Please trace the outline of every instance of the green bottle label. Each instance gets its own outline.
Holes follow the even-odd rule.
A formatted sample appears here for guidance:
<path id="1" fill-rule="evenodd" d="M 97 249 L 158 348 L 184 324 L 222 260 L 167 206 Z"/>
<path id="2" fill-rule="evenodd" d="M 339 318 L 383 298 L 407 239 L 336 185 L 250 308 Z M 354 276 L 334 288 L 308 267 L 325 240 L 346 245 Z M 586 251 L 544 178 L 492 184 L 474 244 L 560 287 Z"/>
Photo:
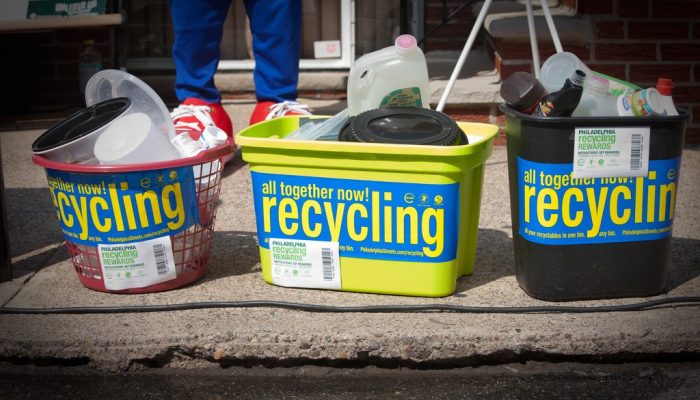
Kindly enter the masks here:
<path id="1" fill-rule="evenodd" d="M 412 87 L 395 90 L 389 93 L 383 98 L 380 104 L 380 107 L 397 106 L 407 106 L 422 107 L 421 93 L 419 87 Z"/>

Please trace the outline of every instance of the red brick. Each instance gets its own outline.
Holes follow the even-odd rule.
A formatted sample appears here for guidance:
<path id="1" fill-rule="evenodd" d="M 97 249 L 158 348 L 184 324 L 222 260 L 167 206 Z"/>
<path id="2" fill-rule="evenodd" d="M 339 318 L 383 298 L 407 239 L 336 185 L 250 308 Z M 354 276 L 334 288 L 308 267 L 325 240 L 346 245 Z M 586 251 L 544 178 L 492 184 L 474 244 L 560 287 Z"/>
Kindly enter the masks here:
<path id="1" fill-rule="evenodd" d="M 700 127 L 687 127 L 685 131 L 685 143 L 688 144 L 700 144 Z"/>
<path id="2" fill-rule="evenodd" d="M 654 2 L 652 9 L 652 14 L 654 18 L 671 18 L 692 19 L 696 19 L 700 18 L 700 4 L 697 0 L 691 1 L 670 1 L 666 0 L 662 1 L 658 0 Z"/>
<path id="3" fill-rule="evenodd" d="M 436 50 L 460 50 L 464 47 L 464 42 L 459 42 L 455 40 L 446 39 L 440 38 L 429 38 L 425 43 L 427 49 L 431 51 Z"/>
<path id="4" fill-rule="evenodd" d="M 587 0 L 580 0 L 578 9 L 581 14 L 591 15 L 613 14 L 613 1 Z"/>
<path id="5" fill-rule="evenodd" d="M 502 125 L 498 125 L 500 129 L 499 128 L 499 133 L 495 138 L 493 144 L 496 146 L 505 146 L 507 143 L 507 141 L 505 129 Z"/>
<path id="6" fill-rule="evenodd" d="M 445 24 L 441 26 L 433 33 L 431 37 L 439 36 L 449 38 L 460 38 L 464 42 L 468 36 L 472 28 L 472 23 L 456 23 L 451 21 L 450 23 Z M 426 24 L 426 32 L 431 31 L 440 24 Z"/>
<path id="7" fill-rule="evenodd" d="M 493 55 L 491 58 L 497 70 L 500 70 L 501 65 L 503 61 L 502 57 L 499 55 L 495 49 L 489 49 L 488 53 Z"/>
<path id="8" fill-rule="evenodd" d="M 497 69 L 502 79 L 506 78 L 516 71 L 520 71 L 530 73 L 532 73 L 532 63 L 520 63 L 518 64 L 500 64 L 500 68 Z"/>
<path id="9" fill-rule="evenodd" d="M 442 2 L 434 4 L 426 4 L 425 9 L 425 22 L 438 22 L 442 21 L 443 17 L 443 13 Z M 464 18 L 472 18 L 473 20 L 473 15 L 469 6 L 462 9 L 458 14 L 453 17 L 453 20 Z M 449 16 L 452 13 L 462 4 L 448 4 L 445 17 Z"/>
<path id="10" fill-rule="evenodd" d="M 529 42 L 517 43 L 508 42 L 502 43 L 496 45 L 497 50 L 504 60 L 513 60 L 517 59 L 528 60 L 532 59 L 531 49 Z M 576 54 L 581 60 L 585 61 L 590 59 L 590 52 L 588 48 L 583 46 L 569 46 L 564 44 L 566 51 Z M 539 47 L 540 58 L 542 62 L 555 53 L 556 51 L 552 43 L 538 43 Z"/>
<path id="11" fill-rule="evenodd" d="M 597 39 L 620 39 L 624 38 L 624 21 L 599 21 L 596 23 Z"/>
<path id="12" fill-rule="evenodd" d="M 700 85 L 695 85 L 679 84 L 674 86 L 673 93 L 674 103 L 692 103 L 690 104 L 700 103 Z"/>
<path id="13" fill-rule="evenodd" d="M 650 82 L 656 82 L 659 76 L 669 78 L 676 82 L 687 82 L 691 81 L 691 64 L 646 64 L 642 65 L 630 65 L 630 80 L 635 83 Z"/>
<path id="14" fill-rule="evenodd" d="M 441 5 L 437 4 L 425 4 L 425 23 L 433 22 L 437 22 L 442 21 L 443 17 L 443 10 Z"/>
<path id="15" fill-rule="evenodd" d="M 684 107 L 689 110 L 690 110 L 691 114 L 691 124 L 694 125 L 700 125 L 700 105 L 694 105 L 696 106 L 688 107 Z"/>
<path id="16" fill-rule="evenodd" d="M 505 60 L 524 59 L 531 59 L 531 52 L 530 47 L 523 43 L 500 43 L 496 45 L 496 50 L 501 57 Z"/>
<path id="17" fill-rule="evenodd" d="M 628 39 L 689 39 L 689 34 L 690 26 L 688 22 L 678 21 L 657 21 L 653 22 L 647 21 L 629 21 L 628 26 Z"/>
<path id="18" fill-rule="evenodd" d="M 618 79 L 627 80 L 625 64 L 599 64 L 591 63 L 587 66 L 592 70 L 610 76 L 618 78 Z"/>
<path id="19" fill-rule="evenodd" d="M 600 43 L 596 45 L 595 57 L 596 61 L 652 61 L 656 60 L 656 45 L 653 43 Z"/>
<path id="20" fill-rule="evenodd" d="M 696 43 L 687 42 L 689 43 L 665 43 L 661 44 L 661 59 L 664 61 L 677 61 L 682 60 L 693 61 L 700 60 L 700 46 Z"/>
<path id="21" fill-rule="evenodd" d="M 648 7 L 649 0 L 618 0 L 617 13 L 620 17 L 649 17 L 649 5 Z"/>

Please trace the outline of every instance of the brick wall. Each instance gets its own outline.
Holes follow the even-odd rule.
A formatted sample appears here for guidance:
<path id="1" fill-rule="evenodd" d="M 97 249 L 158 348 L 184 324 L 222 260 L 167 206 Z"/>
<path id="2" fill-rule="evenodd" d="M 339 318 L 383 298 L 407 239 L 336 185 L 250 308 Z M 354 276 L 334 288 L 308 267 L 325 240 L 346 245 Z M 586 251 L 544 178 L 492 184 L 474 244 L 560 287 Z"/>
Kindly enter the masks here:
<path id="1" fill-rule="evenodd" d="M 113 45 L 108 28 L 96 28 L 94 29 L 65 29 L 52 31 L 0 34 L 0 51 L 4 54 L 0 69 L 5 85 L 2 98 L 3 113 L 12 113 L 43 110 L 66 107 L 85 106 L 84 97 L 80 94 L 78 76 L 79 55 L 84 40 L 93 39 L 102 56 L 105 68 L 114 68 L 114 62 L 111 58 Z"/>
<path id="2" fill-rule="evenodd" d="M 700 1 L 644 0 L 579 0 L 577 13 L 589 16 L 593 25 L 593 37 L 587 42 L 568 43 L 562 40 L 565 50 L 577 54 L 591 69 L 635 83 L 643 87 L 654 86 L 659 76 L 669 77 L 675 81 L 674 100 L 677 106 L 692 113 L 686 131 L 686 143 L 700 143 Z M 501 76 L 505 77 L 516 70 L 530 71 L 530 47 L 515 43 L 497 43 L 497 65 L 501 70 Z M 540 53 L 542 61 L 554 52 L 551 42 L 540 40 Z"/>
<path id="3" fill-rule="evenodd" d="M 464 7 L 448 22 L 444 25 L 440 26 L 444 18 L 456 11 L 465 3 L 463 0 L 448 0 L 444 2 L 444 6 L 442 0 L 425 0 L 425 12 L 424 31 L 426 34 L 436 29 L 424 42 L 426 51 L 445 50 L 461 50 L 464 46 L 468 33 L 471 29 L 476 18 L 471 11 L 471 6 Z M 480 41 L 477 41 L 474 46 L 476 47 L 480 45 Z"/>

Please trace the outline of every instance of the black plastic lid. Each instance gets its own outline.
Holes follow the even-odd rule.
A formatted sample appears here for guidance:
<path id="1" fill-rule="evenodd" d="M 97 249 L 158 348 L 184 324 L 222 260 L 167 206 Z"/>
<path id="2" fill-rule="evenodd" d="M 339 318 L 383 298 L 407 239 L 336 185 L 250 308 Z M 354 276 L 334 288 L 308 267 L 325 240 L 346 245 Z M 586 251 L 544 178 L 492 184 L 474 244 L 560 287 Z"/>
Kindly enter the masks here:
<path id="1" fill-rule="evenodd" d="M 454 120 L 441 112 L 417 107 L 384 107 L 361 113 L 350 120 L 342 130 L 339 136 L 339 141 L 425 145 L 433 145 L 444 146 L 468 144 L 467 137 Z"/>
<path id="2" fill-rule="evenodd" d="M 110 123 L 124 113 L 131 106 L 131 101 L 125 97 L 121 97 L 104 101 L 76 112 L 50 128 L 34 141 L 32 148 L 32 152 L 42 152 L 53 149 L 81 138 Z"/>

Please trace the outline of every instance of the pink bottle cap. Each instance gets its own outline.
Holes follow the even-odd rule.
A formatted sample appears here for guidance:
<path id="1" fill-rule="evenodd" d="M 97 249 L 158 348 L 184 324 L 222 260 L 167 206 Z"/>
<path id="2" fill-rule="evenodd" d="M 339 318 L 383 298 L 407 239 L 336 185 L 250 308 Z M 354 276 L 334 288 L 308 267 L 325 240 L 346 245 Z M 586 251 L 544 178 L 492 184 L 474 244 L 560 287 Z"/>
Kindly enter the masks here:
<path id="1" fill-rule="evenodd" d="M 395 45 L 397 50 L 399 54 L 403 54 L 412 49 L 417 48 L 417 42 L 414 36 L 408 34 L 404 34 L 397 37 L 395 41 Z"/>

